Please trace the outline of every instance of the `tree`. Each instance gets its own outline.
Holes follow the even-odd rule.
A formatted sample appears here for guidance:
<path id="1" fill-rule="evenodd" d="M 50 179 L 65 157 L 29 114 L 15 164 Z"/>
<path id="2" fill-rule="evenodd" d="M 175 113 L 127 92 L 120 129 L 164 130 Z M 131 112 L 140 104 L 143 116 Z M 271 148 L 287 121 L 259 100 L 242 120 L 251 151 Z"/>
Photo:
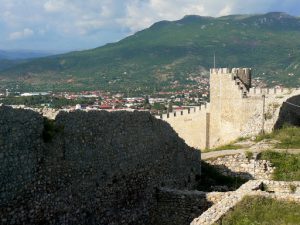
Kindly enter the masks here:
<path id="1" fill-rule="evenodd" d="M 151 109 L 151 105 L 149 101 L 149 97 L 147 94 L 145 97 L 144 105 L 144 109 L 149 109 L 150 110 Z"/>

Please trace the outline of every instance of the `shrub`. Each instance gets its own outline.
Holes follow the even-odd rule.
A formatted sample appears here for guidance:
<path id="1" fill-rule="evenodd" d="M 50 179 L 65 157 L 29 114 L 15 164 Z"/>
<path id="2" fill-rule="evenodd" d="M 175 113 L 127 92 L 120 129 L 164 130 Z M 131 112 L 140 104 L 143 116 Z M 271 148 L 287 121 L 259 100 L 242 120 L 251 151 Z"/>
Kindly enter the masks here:
<path id="1" fill-rule="evenodd" d="M 291 193 L 295 193 L 297 188 L 296 185 L 290 184 L 289 187 Z"/>
<path id="2" fill-rule="evenodd" d="M 250 151 L 246 151 L 245 154 L 247 159 L 249 160 L 253 158 L 253 153 Z"/>

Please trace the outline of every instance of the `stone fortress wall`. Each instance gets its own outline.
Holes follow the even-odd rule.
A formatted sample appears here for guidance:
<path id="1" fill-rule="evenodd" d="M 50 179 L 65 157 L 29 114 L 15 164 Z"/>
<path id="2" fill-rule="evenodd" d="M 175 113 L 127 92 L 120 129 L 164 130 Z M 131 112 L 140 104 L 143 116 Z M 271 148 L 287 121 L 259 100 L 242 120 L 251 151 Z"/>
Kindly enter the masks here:
<path id="1" fill-rule="evenodd" d="M 200 161 L 200 152 L 187 146 L 177 135 L 168 124 L 153 117 L 148 113 L 142 112 L 121 112 L 109 113 L 104 111 L 98 112 L 94 111 L 88 112 L 77 111 L 70 113 L 59 113 L 55 121 L 44 120 L 42 116 L 29 110 L 15 109 L 8 107 L 0 107 L 0 191 L 0 224 L 124 224 L 158 224 L 155 218 L 160 218 L 155 209 L 158 204 L 157 197 L 160 188 L 189 189 L 195 185 L 201 174 Z"/>
<path id="2" fill-rule="evenodd" d="M 149 113 L 133 112 L 135 113 L 123 112 L 109 113 L 104 111 L 98 112 L 93 111 L 89 112 L 76 111 L 71 113 L 60 112 L 55 121 L 44 120 L 40 114 L 27 110 L 0 107 L 0 191 L 0 224 L 115 224 L 176 225 L 195 224 L 208 225 L 221 220 L 223 215 L 233 208 L 246 195 L 261 195 L 278 199 L 299 201 L 300 182 L 284 182 L 251 180 L 235 192 L 214 192 L 208 193 L 194 190 L 201 173 L 200 166 L 200 152 L 187 146 L 177 135 L 167 123 L 153 118 Z M 227 168 L 223 173 L 229 175 L 247 174 L 256 179 L 268 179 L 273 169 L 269 162 L 250 159 L 244 156 L 230 156 L 223 158 L 211 159 L 209 163 L 215 165 L 223 165 L 225 159 Z M 260 176 L 267 170 L 267 176 Z M 191 115 L 198 112 L 191 112 L 186 115 Z M 261 191 L 265 189 L 271 193 Z"/>
<path id="3" fill-rule="evenodd" d="M 41 138 L 44 126 L 43 125 L 43 118 L 39 114 L 32 111 L 18 110 L 13 110 L 7 107 L 0 107 L 0 205 L 12 199 L 18 194 L 22 193 L 23 189 L 30 185 L 37 175 L 37 170 L 39 163 L 41 160 L 43 142 Z"/>
<path id="4" fill-rule="evenodd" d="M 161 115 L 156 117 L 169 123 L 172 127 L 179 135 L 179 136 L 185 140 L 187 144 L 194 147 L 199 149 L 202 148 L 206 148 L 205 144 L 209 136 L 209 130 L 206 126 L 209 122 L 209 117 L 207 117 L 210 107 L 210 103 L 197 107 L 191 109 L 187 109 L 179 112 L 175 112 Z"/>
<path id="5" fill-rule="evenodd" d="M 189 114 L 177 112 L 176 117 L 172 115 L 163 115 L 159 117 L 169 123 L 174 129 L 189 145 L 199 149 L 210 148 L 216 147 L 225 144 L 234 140 L 238 137 L 247 137 L 259 134 L 261 132 L 271 132 L 277 122 L 282 105 L 291 97 L 300 95 L 300 89 L 275 88 L 269 89 L 251 88 L 251 69 L 247 68 L 235 68 L 231 69 L 225 68 L 219 69 L 211 69 L 210 74 L 210 102 L 207 107 Z"/>

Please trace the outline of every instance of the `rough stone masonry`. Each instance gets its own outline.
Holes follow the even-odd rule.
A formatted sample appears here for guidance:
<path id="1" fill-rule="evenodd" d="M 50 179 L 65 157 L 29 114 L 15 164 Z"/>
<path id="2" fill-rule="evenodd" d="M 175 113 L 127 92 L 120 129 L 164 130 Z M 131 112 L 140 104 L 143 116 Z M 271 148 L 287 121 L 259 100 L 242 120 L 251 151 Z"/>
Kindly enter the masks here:
<path id="1" fill-rule="evenodd" d="M 161 188 L 186 189 L 193 188 L 195 181 L 200 175 L 200 152 L 187 146 L 178 136 L 167 123 L 156 119 L 148 113 L 140 112 L 88 112 L 76 111 L 72 113 L 61 113 L 57 116 L 55 121 L 46 120 L 37 113 L 28 110 L 14 109 L 2 106 L 0 110 L 0 224 L 104 224 L 108 225 L 135 224 L 159 224 L 155 220 L 157 211 L 153 210 L 157 204 L 156 196 Z"/>

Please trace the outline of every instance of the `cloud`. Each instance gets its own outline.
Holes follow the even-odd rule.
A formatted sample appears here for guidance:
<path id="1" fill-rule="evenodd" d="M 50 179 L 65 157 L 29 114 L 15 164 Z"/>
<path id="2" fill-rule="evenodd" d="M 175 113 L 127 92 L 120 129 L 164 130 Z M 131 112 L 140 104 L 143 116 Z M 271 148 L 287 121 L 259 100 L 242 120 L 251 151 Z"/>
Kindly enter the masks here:
<path id="1" fill-rule="evenodd" d="M 43 46 L 60 49 L 66 46 L 73 48 L 87 48 L 96 47 L 105 43 L 115 41 L 135 32 L 148 27 L 154 23 L 163 20 L 177 20 L 187 15 L 194 14 L 204 16 L 222 16 L 230 14 L 243 14 L 264 13 L 272 11 L 285 11 L 294 15 L 300 15 L 300 4 L 299 0 L 230 0 L 223 1 L 217 0 L 83 0 L 0 0 L 0 27 L 2 34 L 0 37 L 0 49 L 8 45 L 8 39 L 11 45 L 14 40 L 14 46 L 22 46 L 27 45 L 26 48 L 35 48 L 39 42 Z"/>
<path id="2" fill-rule="evenodd" d="M 232 10 L 230 6 L 225 6 L 219 13 L 218 15 L 221 16 L 223 16 L 231 14 Z"/>
<path id="3" fill-rule="evenodd" d="M 24 28 L 22 31 L 14 32 L 9 35 L 9 40 L 15 40 L 22 39 L 30 37 L 34 34 L 34 31 L 28 28 Z"/>
<path id="4" fill-rule="evenodd" d="M 77 22 L 76 23 L 76 27 L 80 28 L 79 29 L 80 34 L 86 35 L 84 34 L 86 34 L 90 31 L 99 29 L 105 25 L 102 21 L 90 19 L 86 20 L 81 20 Z"/>
<path id="5" fill-rule="evenodd" d="M 44 3 L 44 7 L 45 11 L 50 12 L 57 12 L 64 11 L 65 8 L 65 4 L 63 0 L 57 1 L 59 0 L 51 0 L 49 1 L 48 1 Z"/>

